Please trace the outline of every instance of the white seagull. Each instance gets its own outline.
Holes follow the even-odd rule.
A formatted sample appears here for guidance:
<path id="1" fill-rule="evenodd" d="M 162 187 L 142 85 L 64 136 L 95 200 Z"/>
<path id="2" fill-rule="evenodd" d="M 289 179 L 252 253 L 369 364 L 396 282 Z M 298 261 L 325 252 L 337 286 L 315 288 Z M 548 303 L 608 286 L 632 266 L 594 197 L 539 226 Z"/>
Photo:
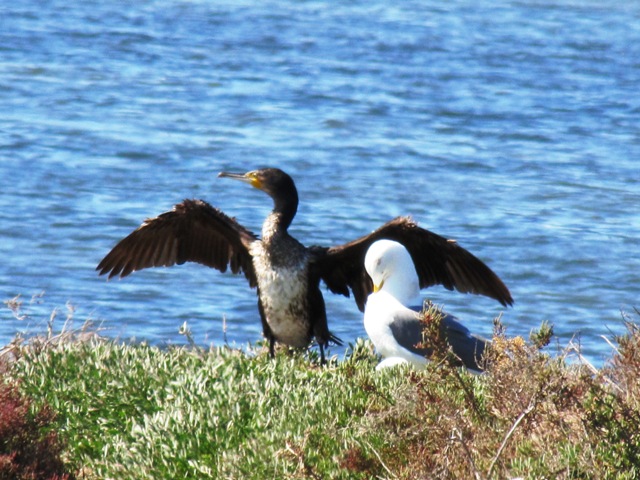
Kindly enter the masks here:
<path id="1" fill-rule="evenodd" d="M 409 308 L 419 303 L 419 280 L 411 256 L 402 244 L 389 240 L 379 240 L 372 244 L 368 250 L 365 259 L 365 268 L 374 283 L 373 292 L 368 297 L 364 314 L 364 326 L 377 351 L 385 359 L 377 365 L 376 370 L 402 363 L 408 363 L 420 368 L 424 367 L 431 352 L 427 349 L 415 347 L 423 341 L 420 308 Z M 443 312 L 441 328 L 454 353 L 461 361 L 464 366 L 473 370 L 481 371 L 480 361 L 486 345 L 487 341 L 474 335 L 453 316 Z"/>

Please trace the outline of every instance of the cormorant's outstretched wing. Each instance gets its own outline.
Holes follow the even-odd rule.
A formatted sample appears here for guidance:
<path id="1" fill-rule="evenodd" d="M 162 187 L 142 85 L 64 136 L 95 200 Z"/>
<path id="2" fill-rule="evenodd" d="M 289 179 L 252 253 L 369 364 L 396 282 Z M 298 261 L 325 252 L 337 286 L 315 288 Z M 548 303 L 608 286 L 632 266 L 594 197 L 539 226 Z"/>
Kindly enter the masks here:
<path id="1" fill-rule="evenodd" d="M 456 242 L 419 227 L 408 217 L 397 217 L 370 234 L 343 245 L 328 248 L 320 247 L 312 247 L 312 268 L 317 269 L 319 276 L 333 293 L 349 296 L 349 289 L 352 290 L 359 309 L 363 311 L 368 296 L 372 291 L 373 285 L 365 270 L 364 261 L 366 253 L 370 245 L 380 239 L 394 240 L 404 245 L 410 253 L 416 268 L 421 288 L 439 284 L 450 290 L 484 295 L 495 299 L 505 306 L 513 304 L 513 300 L 507 287 L 489 267 L 467 250 L 459 246 Z"/>
<path id="2" fill-rule="evenodd" d="M 232 218 L 202 200 L 184 200 L 171 210 L 151 219 L 146 219 L 141 226 L 118 243 L 104 258 L 96 268 L 101 276 L 109 272 L 109 278 L 119 275 L 124 277 L 137 270 L 151 267 L 179 265 L 187 261 L 200 263 L 224 272 L 230 266 L 232 273 L 243 272 L 252 287 L 256 287 L 256 277 L 249 252 L 249 245 L 258 238 Z"/>

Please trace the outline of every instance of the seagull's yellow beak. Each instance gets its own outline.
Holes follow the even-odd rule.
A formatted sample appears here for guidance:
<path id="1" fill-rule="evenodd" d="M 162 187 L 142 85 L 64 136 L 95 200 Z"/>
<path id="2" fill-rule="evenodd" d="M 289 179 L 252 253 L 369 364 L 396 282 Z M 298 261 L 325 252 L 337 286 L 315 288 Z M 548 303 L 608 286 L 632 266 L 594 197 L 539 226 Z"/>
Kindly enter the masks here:
<path id="1" fill-rule="evenodd" d="M 384 280 L 383 280 L 378 284 L 374 284 L 373 287 L 373 292 L 376 293 L 382 288 L 384 284 Z"/>

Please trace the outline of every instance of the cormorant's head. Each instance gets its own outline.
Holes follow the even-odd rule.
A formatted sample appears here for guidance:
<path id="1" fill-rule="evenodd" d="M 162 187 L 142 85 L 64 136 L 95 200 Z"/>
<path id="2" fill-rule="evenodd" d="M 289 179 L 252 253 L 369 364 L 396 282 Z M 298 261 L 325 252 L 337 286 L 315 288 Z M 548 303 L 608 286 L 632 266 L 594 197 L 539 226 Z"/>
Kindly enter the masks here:
<path id="1" fill-rule="evenodd" d="M 231 178 L 239 180 L 249 184 L 254 187 L 265 192 L 275 200 L 285 197 L 291 197 L 293 193 L 297 199 L 297 191 L 294 183 L 291 177 L 280 169 L 274 168 L 265 168 L 247 172 L 243 174 L 224 172 L 219 173 L 219 177 Z"/>
<path id="2" fill-rule="evenodd" d="M 279 228 L 286 230 L 291 223 L 297 211 L 298 203 L 298 196 L 296 187 L 291 177 L 280 169 L 274 168 L 265 168 L 263 169 L 255 170 L 242 174 L 222 172 L 217 176 L 240 180 L 251 185 L 256 188 L 265 192 L 273 199 L 274 205 L 273 213 L 277 215 Z"/>

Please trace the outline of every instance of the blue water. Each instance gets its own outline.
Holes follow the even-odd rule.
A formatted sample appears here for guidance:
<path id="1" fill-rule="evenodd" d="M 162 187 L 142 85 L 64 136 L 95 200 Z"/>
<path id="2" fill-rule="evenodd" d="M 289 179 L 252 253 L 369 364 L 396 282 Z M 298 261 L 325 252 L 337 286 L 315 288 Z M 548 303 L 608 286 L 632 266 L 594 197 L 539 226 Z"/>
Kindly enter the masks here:
<path id="1" fill-rule="evenodd" d="M 205 198 L 257 232 L 271 205 L 267 196 L 242 184 L 215 178 L 220 170 L 244 171 L 261 166 L 277 166 L 292 174 L 298 185 L 302 204 L 291 230 L 304 244 L 339 244 L 360 236 L 396 215 L 410 214 L 426 228 L 455 239 L 489 264 L 509 286 L 517 303 L 502 314 L 509 333 L 526 335 L 544 320 L 553 321 L 560 346 L 577 336 L 587 358 L 599 365 L 612 353 L 602 337 L 623 332 L 621 313 L 640 305 L 640 94 L 640 5 L 635 2 L 562 1 L 409 1 L 394 5 L 382 0 L 326 2 L 152 0 L 137 2 L 82 2 L 17 0 L 0 5 L 0 296 L 3 301 L 21 294 L 23 319 L 16 319 L 8 308 L 0 309 L 0 345 L 19 332 L 44 333 L 51 311 L 58 308 L 57 329 L 71 313 L 75 327 L 90 318 L 110 336 L 167 344 L 183 343 L 178 329 L 186 320 L 199 344 L 244 344 L 261 339 L 256 299 L 244 279 L 196 265 L 141 271 L 121 281 L 98 277 L 93 268 L 112 246 L 148 217 L 157 215 L 185 197 Z M 492 318 L 504 310 L 491 300 L 433 288 L 424 292 L 480 334 L 491 335 Z M 330 328 L 348 343 L 366 334 L 354 301 L 326 293 Z"/>

